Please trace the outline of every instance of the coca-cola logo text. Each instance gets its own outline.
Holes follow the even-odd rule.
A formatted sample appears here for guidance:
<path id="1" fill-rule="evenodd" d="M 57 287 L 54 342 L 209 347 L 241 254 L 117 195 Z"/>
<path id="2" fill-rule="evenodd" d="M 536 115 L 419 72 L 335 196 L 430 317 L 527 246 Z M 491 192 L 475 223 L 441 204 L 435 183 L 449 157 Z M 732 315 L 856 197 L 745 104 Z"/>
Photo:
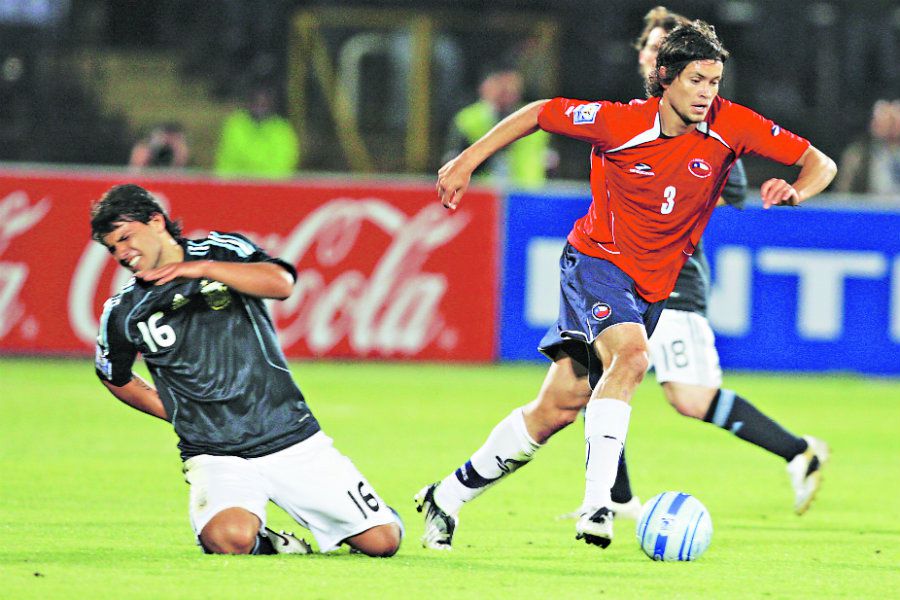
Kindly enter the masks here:
<path id="1" fill-rule="evenodd" d="M 452 241 L 469 223 L 471 216 L 466 212 L 449 213 L 434 202 L 410 216 L 386 200 L 372 197 L 361 199 L 339 198 L 326 202 L 304 217 L 284 237 L 268 232 L 247 232 L 248 237 L 274 255 L 296 266 L 298 273 L 294 293 L 286 300 L 269 304 L 285 347 L 302 344 L 314 355 L 326 354 L 340 344 L 348 343 L 354 355 L 410 356 L 433 344 L 448 350 L 457 345 L 458 333 L 449 327 L 441 306 L 449 289 L 446 274 L 426 269 L 429 258 Z M 113 295 L 131 274 L 115 265 L 105 248 L 93 242 L 86 243 L 69 291 L 69 324 L 81 339 L 92 344 L 98 325 L 94 312 L 98 296 Z M 106 292 L 97 289 L 105 269 L 118 269 Z M 206 233 L 190 232 L 189 237 L 204 237 Z M 360 251 L 375 253 L 361 259 Z M 359 263 L 371 265 L 365 271 Z"/>
<path id="2" fill-rule="evenodd" d="M 26 263 L 0 260 L 0 339 L 4 338 L 13 328 L 22 323 L 28 331 L 26 337 L 37 336 L 39 326 L 36 320 L 27 318 L 25 307 L 20 301 L 19 295 L 28 278 L 29 269 Z M 23 191 L 15 191 L 0 199 L 0 259 L 15 238 L 24 234 L 36 226 L 50 210 L 51 202 L 46 197 L 31 205 L 27 193 Z"/>

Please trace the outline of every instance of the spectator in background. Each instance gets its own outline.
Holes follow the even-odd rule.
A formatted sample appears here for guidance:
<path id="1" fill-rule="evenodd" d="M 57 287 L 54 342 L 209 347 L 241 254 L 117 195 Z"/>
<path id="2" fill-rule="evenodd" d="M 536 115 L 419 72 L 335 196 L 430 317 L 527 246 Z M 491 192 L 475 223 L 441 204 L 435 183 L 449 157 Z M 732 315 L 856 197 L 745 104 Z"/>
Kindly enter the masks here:
<path id="1" fill-rule="evenodd" d="M 488 70 L 479 87 L 479 100 L 459 111 L 453 118 L 447 141 L 445 160 L 449 160 L 484 135 L 501 120 L 522 106 L 523 78 L 518 71 L 510 67 L 496 67 Z M 547 170 L 556 155 L 549 148 L 549 136 L 546 132 L 541 131 L 520 139 L 485 163 L 480 173 L 497 182 L 525 188 L 539 187 L 545 183 Z"/>
<path id="2" fill-rule="evenodd" d="M 873 106 L 868 135 L 854 142 L 847 147 L 841 156 L 836 185 L 837 191 L 848 193 L 868 193 L 897 196 L 900 201 L 900 100 L 878 100 Z"/>
<path id="3" fill-rule="evenodd" d="M 154 126 L 148 134 L 137 142 L 133 147 L 130 155 L 129 166 L 134 169 L 138 170 L 146 168 L 185 168 L 188 164 L 190 155 L 184 128 L 179 122 L 168 122 Z"/>
<path id="4" fill-rule="evenodd" d="M 223 126 L 215 161 L 215 171 L 220 176 L 250 176 L 274 178 L 288 178 L 295 172 L 299 162 L 299 141 L 290 123 L 276 112 L 274 92 L 268 88 L 255 88 L 250 94 L 246 107 L 237 110 L 227 117 Z"/>

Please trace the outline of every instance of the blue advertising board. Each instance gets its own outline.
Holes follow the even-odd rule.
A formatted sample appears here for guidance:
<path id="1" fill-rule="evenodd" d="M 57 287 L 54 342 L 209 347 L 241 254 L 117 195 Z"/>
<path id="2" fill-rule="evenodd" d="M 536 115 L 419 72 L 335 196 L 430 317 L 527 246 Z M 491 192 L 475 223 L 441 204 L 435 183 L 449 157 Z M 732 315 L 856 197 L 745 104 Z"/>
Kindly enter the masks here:
<path id="1" fill-rule="evenodd" d="M 766 210 L 754 205 L 741 212 L 728 208 L 716 210 L 703 239 L 713 272 L 709 314 L 724 368 L 787 371 L 844 371 L 900 376 L 900 212 L 872 211 L 847 208 L 828 208 L 826 198 L 814 205 Z M 554 322 L 558 305 L 558 257 L 572 224 L 585 213 L 590 200 L 586 192 L 554 195 L 512 194 L 507 198 L 500 350 L 502 360 L 539 359 L 536 347 L 544 332 Z"/>

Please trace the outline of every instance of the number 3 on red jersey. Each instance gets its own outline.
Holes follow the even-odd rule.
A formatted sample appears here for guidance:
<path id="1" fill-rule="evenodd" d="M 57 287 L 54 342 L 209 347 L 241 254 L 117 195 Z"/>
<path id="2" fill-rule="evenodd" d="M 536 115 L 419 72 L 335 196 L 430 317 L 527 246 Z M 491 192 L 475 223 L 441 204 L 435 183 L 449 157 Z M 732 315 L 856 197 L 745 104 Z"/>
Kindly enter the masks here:
<path id="1" fill-rule="evenodd" d="M 677 192 L 675 186 L 667 186 L 664 190 L 663 194 L 666 201 L 661 205 L 660 213 L 664 215 L 668 215 L 673 211 L 674 207 L 676 194 Z"/>

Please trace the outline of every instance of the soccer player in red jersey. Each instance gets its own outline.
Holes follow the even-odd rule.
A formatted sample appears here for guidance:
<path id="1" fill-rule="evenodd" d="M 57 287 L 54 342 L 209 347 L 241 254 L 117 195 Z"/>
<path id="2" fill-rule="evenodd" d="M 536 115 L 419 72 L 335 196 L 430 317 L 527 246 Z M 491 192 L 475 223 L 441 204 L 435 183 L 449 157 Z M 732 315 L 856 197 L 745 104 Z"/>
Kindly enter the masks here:
<path id="1" fill-rule="evenodd" d="M 809 507 L 821 482 L 821 471 L 831 452 L 824 441 L 808 435 L 797 436 L 736 392 L 722 386 L 722 373 L 715 344 L 715 335 L 706 316 L 709 292 L 710 271 L 701 242 L 683 266 L 648 345 L 649 356 L 657 378 L 667 399 L 679 413 L 720 427 L 735 436 L 784 459 L 794 492 L 794 511 L 802 515 Z M 690 20 L 661 6 L 649 10 L 644 19 L 645 26 L 634 47 L 638 52 L 639 72 L 646 82 L 655 68 L 658 51 L 667 34 L 677 26 L 688 24 Z M 615 518 L 639 518 L 642 503 L 631 491 L 625 451 L 623 450 L 611 496 Z M 733 165 L 717 205 L 743 208 L 747 184 L 742 162 L 739 158 Z M 562 516 L 579 519 L 580 509 Z"/>
<path id="2" fill-rule="evenodd" d="M 660 48 L 648 88 L 651 98 L 623 104 L 605 101 L 587 102 L 564 98 L 536 101 L 515 112 L 440 169 L 436 188 L 442 205 L 455 210 L 465 193 L 474 169 L 500 148 L 539 129 L 579 139 L 591 144 L 591 186 L 593 199 L 587 215 L 576 221 L 560 260 L 561 299 L 559 319 L 541 341 L 541 350 L 553 361 L 536 399 L 505 417 L 465 464 L 439 482 L 425 487 L 417 496 L 418 508 L 425 513 L 425 547 L 450 549 L 460 507 L 527 462 L 554 433 L 572 423 L 585 406 L 586 480 L 582 514 L 576 524 L 576 538 L 606 548 L 613 538 L 610 490 L 627 432 L 632 394 L 648 369 L 648 340 L 685 261 L 692 253 L 717 202 L 735 159 L 751 153 L 801 168 L 794 184 L 775 178 L 765 181 L 759 190 L 765 207 L 799 203 L 825 189 L 837 171 L 833 161 L 805 140 L 747 108 L 717 96 L 727 52 L 709 25 L 697 21 L 672 30 Z"/>

